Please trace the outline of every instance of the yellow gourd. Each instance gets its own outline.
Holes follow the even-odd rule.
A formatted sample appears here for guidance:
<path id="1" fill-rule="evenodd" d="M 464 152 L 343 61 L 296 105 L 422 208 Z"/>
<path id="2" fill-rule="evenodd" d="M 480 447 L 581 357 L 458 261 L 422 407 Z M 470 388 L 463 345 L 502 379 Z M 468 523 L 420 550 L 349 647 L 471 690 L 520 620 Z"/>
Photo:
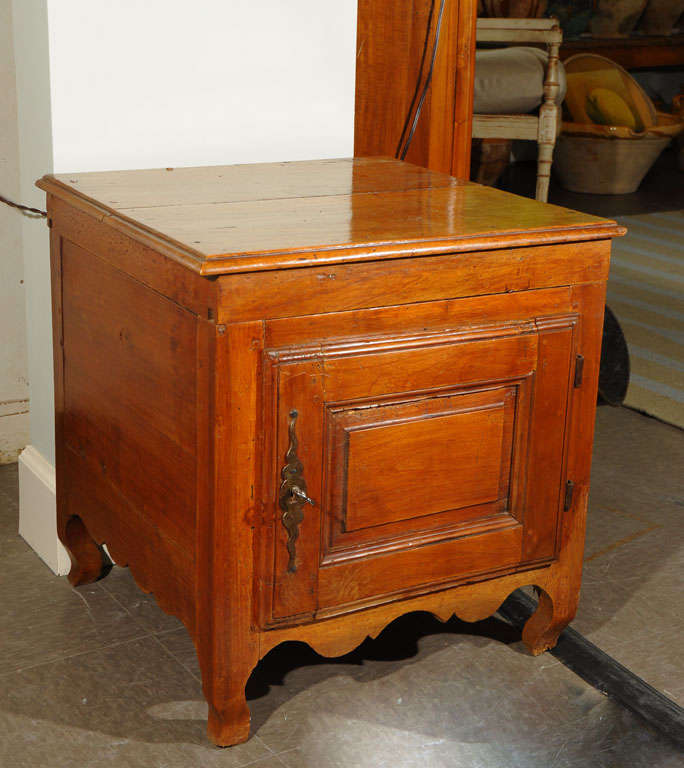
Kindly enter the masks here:
<path id="1" fill-rule="evenodd" d="M 624 126 L 636 130 L 636 120 L 634 114 L 625 100 L 615 92 L 605 88 L 595 88 L 588 95 L 586 99 L 586 112 L 592 122 L 603 125 Z"/>

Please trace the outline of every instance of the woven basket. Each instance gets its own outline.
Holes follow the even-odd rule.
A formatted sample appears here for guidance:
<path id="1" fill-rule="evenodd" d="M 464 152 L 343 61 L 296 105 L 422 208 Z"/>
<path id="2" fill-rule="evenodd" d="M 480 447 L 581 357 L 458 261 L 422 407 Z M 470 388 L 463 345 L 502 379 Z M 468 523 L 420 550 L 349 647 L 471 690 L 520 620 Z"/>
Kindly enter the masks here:
<path id="1" fill-rule="evenodd" d="M 583 77 L 574 81 L 574 89 L 569 86 L 565 104 L 566 110 L 576 122 L 564 122 L 556 145 L 553 169 L 563 187 L 575 192 L 601 194 L 627 194 L 635 191 L 660 154 L 674 137 L 682 133 L 684 125 L 680 116 L 657 112 L 651 100 L 628 72 L 610 60 L 594 54 L 577 54 L 564 62 L 569 84 L 575 75 Z M 591 88 L 607 86 L 622 98 L 634 113 L 637 129 L 621 125 L 600 125 L 592 122 L 584 105 Z"/>
<path id="2" fill-rule="evenodd" d="M 553 167 L 562 186 L 571 191 L 583 193 L 604 194 L 627 194 L 635 191 L 658 157 L 672 139 L 667 136 L 644 136 L 638 139 L 625 139 L 569 134 L 561 134 L 557 141 Z"/>

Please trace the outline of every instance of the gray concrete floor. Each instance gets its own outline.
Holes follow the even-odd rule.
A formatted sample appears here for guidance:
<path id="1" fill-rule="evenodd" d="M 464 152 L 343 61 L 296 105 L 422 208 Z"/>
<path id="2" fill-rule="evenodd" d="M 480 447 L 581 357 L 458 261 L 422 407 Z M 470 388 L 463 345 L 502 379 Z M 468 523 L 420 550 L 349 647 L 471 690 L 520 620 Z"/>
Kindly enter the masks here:
<path id="1" fill-rule="evenodd" d="M 0 467 L 0 764 L 2 768 L 82 766 L 169 768 L 196 766 L 279 768 L 382 766 L 394 767 L 541 768 L 656 768 L 682 765 L 682 755 L 672 744 L 578 678 L 549 654 L 534 659 L 526 653 L 515 630 L 497 618 L 471 625 L 455 620 L 443 624 L 421 613 L 401 618 L 381 635 L 340 660 L 323 659 L 301 644 L 286 644 L 274 650 L 258 667 L 247 686 L 253 724 L 250 742 L 222 751 L 209 745 L 204 734 L 206 713 L 194 649 L 185 630 L 136 587 L 126 569 L 115 569 L 105 581 L 75 590 L 48 570 L 16 534 L 18 509 L 15 465 Z M 599 409 L 583 593 L 575 628 L 675 700 L 684 703 L 681 578 L 684 561 L 680 522 L 683 502 L 684 439 L 680 431 L 628 410 Z"/>

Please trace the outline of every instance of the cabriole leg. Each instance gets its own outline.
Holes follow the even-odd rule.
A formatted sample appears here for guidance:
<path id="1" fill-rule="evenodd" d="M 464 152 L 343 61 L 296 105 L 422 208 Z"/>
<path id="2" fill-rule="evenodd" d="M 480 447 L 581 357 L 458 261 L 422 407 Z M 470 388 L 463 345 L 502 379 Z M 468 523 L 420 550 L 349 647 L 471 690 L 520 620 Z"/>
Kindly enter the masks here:
<path id="1" fill-rule="evenodd" d="M 539 602 L 536 611 L 528 620 L 523 628 L 522 639 L 531 653 L 536 656 L 554 647 L 560 634 L 575 616 L 579 596 L 577 591 L 574 595 L 568 594 L 560 594 L 553 597 L 543 590 L 539 590 Z"/>
<path id="2" fill-rule="evenodd" d="M 78 586 L 94 582 L 106 576 L 112 568 L 112 562 L 106 554 L 103 547 L 97 544 L 91 536 L 80 517 L 76 516 L 70 516 L 62 528 L 60 538 L 67 550 L 72 564 L 68 579 L 73 586 Z"/>
<path id="3" fill-rule="evenodd" d="M 222 684 L 224 698 L 219 703 L 213 704 L 209 700 L 207 733 L 210 740 L 218 746 L 225 747 L 244 742 L 248 739 L 250 728 L 250 711 L 246 701 L 245 692 L 246 680 L 236 678 Z"/>

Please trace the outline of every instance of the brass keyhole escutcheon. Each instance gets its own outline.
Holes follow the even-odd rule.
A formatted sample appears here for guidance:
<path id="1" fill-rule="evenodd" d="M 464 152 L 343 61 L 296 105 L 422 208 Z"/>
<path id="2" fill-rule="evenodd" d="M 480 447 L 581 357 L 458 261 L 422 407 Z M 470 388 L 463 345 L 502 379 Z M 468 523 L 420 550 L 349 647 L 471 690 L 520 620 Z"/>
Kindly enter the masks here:
<path id="1" fill-rule="evenodd" d="M 315 502 L 308 496 L 306 482 L 303 476 L 303 466 L 297 454 L 298 442 L 296 435 L 296 423 L 299 413 L 294 409 L 289 412 L 288 433 L 289 443 L 285 458 L 286 462 L 281 471 L 282 481 L 279 492 L 279 505 L 283 512 L 281 518 L 282 523 L 288 533 L 287 546 L 289 557 L 287 570 L 292 573 L 296 573 L 296 544 L 299 534 L 299 528 L 304 518 L 303 506 L 307 503 L 313 506 Z"/>

